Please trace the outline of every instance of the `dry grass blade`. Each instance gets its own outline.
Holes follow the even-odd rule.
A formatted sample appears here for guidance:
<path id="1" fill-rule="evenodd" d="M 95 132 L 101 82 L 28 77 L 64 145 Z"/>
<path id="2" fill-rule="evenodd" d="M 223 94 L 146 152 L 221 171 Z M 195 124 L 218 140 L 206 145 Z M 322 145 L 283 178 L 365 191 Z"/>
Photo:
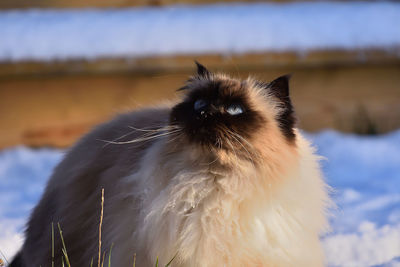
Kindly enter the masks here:
<path id="1" fill-rule="evenodd" d="M 105 255 L 106 252 L 104 250 L 102 260 L 101 267 L 104 267 L 104 263 Z"/>
<path id="2" fill-rule="evenodd" d="M 104 200 L 104 188 L 102 188 L 101 193 L 101 211 L 99 227 L 99 243 L 98 260 L 98 267 L 102 266 L 101 265 L 101 231 L 103 218 Z"/>
<path id="3" fill-rule="evenodd" d="M 112 249 L 114 244 L 112 243 L 109 254 L 108 261 L 108 267 L 111 267 L 111 257 Z"/>
<path id="4" fill-rule="evenodd" d="M 71 267 L 68 256 L 67 252 L 63 247 L 62 251 L 66 260 L 67 266 L 70 267 Z"/>
<path id="5" fill-rule="evenodd" d="M 64 240 L 62 233 L 61 226 L 60 228 L 60 223 L 58 223 L 58 227 L 62 243 L 63 246 L 62 251 L 63 253 L 68 267 L 71 267 L 67 252 Z M 64 262 L 63 265 L 64 267 Z"/>
<path id="6" fill-rule="evenodd" d="M 133 267 L 136 267 L 136 253 L 134 253 L 133 260 Z"/>
<path id="7" fill-rule="evenodd" d="M 177 252 L 173 257 L 165 266 L 165 267 L 169 267 L 170 265 L 177 255 Z"/>

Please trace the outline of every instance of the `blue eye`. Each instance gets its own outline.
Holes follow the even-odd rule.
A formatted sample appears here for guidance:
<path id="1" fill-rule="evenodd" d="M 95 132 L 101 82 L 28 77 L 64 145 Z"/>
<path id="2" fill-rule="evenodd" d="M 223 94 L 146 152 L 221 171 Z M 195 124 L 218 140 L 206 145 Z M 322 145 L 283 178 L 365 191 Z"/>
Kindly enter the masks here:
<path id="1" fill-rule="evenodd" d="M 244 112 L 242 106 L 238 104 L 233 104 L 229 106 L 226 110 L 229 114 L 235 116 L 233 115 L 238 115 L 243 113 Z"/>
<path id="2" fill-rule="evenodd" d="M 202 109 L 207 106 L 207 102 L 206 101 L 202 99 L 199 99 L 195 101 L 194 105 L 194 109 L 197 111 L 198 111 Z"/>

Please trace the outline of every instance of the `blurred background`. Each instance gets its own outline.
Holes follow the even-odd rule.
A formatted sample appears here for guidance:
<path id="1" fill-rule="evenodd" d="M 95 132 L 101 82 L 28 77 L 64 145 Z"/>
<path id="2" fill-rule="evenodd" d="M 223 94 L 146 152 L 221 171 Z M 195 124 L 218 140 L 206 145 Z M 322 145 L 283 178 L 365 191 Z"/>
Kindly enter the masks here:
<path id="1" fill-rule="evenodd" d="M 251 76 L 267 81 L 288 73 L 292 73 L 291 94 L 299 120 L 299 126 L 327 159 L 323 164 L 327 180 L 335 189 L 333 196 L 339 207 L 332 219 L 332 231 L 324 237 L 328 266 L 400 266 L 400 7 L 399 1 L 295 1 L 287 0 L 265 1 L 205 0 L 0 0 L 0 249 L 9 260 L 22 243 L 24 223 L 31 209 L 38 200 L 51 170 L 60 160 L 64 150 L 95 125 L 113 117 L 115 114 L 179 97 L 176 91 L 194 71 L 194 59 L 213 71 L 230 73 L 234 76 L 244 78 Z"/>

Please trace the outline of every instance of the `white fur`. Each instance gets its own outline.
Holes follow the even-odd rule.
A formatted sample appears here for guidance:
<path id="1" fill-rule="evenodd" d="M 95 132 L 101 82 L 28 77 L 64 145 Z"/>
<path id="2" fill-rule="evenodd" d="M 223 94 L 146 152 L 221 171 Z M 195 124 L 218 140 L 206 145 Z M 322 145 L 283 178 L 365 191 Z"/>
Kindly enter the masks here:
<path id="1" fill-rule="evenodd" d="M 325 210 L 329 202 L 326 186 L 323 182 L 318 162 L 319 157 L 315 155 L 308 142 L 297 132 L 296 147 L 286 158 L 281 154 L 281 162 L 266 162 L 262 168 L 255 168 L 252 162 L 239 160 L 233 161 L 228 170 L 220 171 L 198 154 L 202 151 L 195 148 L 178 151 L 172 156 L 166 153 L 171 150 L 167 143 L 167 138 L 161 139 L 150 148 L 142 161 L 140 170 L 131 176 L 124 178 L 123 195 L 133 200 L 140 198 L 139 208 L 130 216 L 121 216 L 114 219 L 113 227 L 120 225 L 117 229 L 110 229 L 105 231 L 118 247 L 118 254 L 113 256 L 113 266 L 129 266 L 126 255 L 136 252 L 138 256 L 138 266 L 154 266 L 157 256 L 162 267 L 176 255 L 171 266 L 179 267 L 238 266 L 322 266 L 324 258 L 318 235 L 326 228 Z"/>

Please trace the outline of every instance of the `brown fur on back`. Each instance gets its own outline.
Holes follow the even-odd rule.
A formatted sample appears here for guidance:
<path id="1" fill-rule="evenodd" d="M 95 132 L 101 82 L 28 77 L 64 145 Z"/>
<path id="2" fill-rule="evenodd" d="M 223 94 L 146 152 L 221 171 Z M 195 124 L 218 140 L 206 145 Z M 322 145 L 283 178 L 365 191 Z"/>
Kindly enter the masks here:
<path id="1" fill-rule="evenodd" d="M 98 227 L 100 215 L 100 208 L 101 188 L 105 188 L 105 213 L 112 213 L 107 208 L 108 201 L 118 184 L 117 179 L 133 172 L 138 168 L 138 163 L 145 149 L 151 145 L 152 141 L 143 142 L 138 144 L 119 146 L 107 144 L 104 140 L 114 140 L 123 141 L 135 138 L 142 133 L 132 130 L 129 126 L 134 126 L 140 128 L 157 128 L 167 123 L 168 108 L 159 108 L 121 115 L 114 120 L 98 127 L 80 141 L 69 151 L 64 159 L 56 168 L 39 203 L 34 210 L 29 220 L 26 232 L 26 241 L 22 250 L 22 259 L 31 266 L 51 266 L 51 223 L 54 222 L 55 240 L 55 252 L 56 266 L 61 266 L 62 246 L 58 232 L 57 223 L 59 222 L 62 229 L 68 253 L 72 266 L 89 266 L 91 257 L 95 257 L 98 247 Z M 104 249 L 110 249 L 105 244 Z M 118 139 L 125 134 L 124 138 Z"/>

